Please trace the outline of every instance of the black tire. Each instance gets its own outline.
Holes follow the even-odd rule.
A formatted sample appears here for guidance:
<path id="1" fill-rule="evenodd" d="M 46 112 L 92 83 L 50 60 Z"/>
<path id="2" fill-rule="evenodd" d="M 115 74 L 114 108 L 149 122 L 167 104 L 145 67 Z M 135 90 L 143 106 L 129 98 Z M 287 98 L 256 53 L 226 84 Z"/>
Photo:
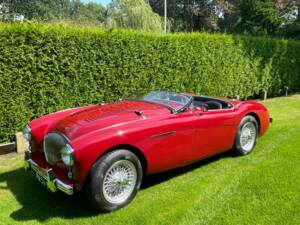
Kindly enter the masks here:
<path id="1" fill-rule="evenodd" d="M 91 170 L 85 186 L 85 194 L 91 205 L 95 210 L 103 212 L 110 212 L 116 210 L 125 206 L 131 202 L 135 197 L 137 192 L 140 187 L 143 175 L 143 170 L 140 162 L 137 156 L 133 153 L 124 149 L 120 149 L 109 152 L 96 161 Z M 123 201 L 115 203 L 116 202 L 110 202 L 103 191 L 104 187 L 104 180 L 107 172 L 115 165 L 123 162 L 129 163 L 131 165 L 133 164 L 136 170 L 136 181 L 134 187 L 132 184 L 133 190 L 128 192 L 131 194 Z"/>
<path id="2" fill-rule="evenodd" d="M 239 155 L 246 155 L 252 152 L 255 147 L 258 135 L 258 124 L 256 120 L 253 116 L 248 115 L 243 118 L 240 123 L 238 129 L 235 140 L 234 149 L 235 152 Z M 241 142 L 241 138 L 242 130 L 243 130 L 245 126 L 251 126 L 254 125 L 255 129 L 255 136 L 253 141 L 253 145 L 252 143 L 249 148 L 246 149 Z"/>

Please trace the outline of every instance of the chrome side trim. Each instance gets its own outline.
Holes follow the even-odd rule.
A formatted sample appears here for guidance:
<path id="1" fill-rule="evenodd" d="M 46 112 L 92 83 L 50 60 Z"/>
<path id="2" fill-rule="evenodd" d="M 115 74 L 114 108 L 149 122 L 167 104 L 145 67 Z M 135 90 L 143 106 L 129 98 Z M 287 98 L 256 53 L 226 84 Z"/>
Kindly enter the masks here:
<path id="1" fill-rule="evenodd" d="M 176 131 L 171 131 L 169 132 L 163 133 L 161 134 L 153 135 L 150 137 L 154 138 L 158 138 L 161 137 L 168 136 L 172 135 L 176 133 Z"/>

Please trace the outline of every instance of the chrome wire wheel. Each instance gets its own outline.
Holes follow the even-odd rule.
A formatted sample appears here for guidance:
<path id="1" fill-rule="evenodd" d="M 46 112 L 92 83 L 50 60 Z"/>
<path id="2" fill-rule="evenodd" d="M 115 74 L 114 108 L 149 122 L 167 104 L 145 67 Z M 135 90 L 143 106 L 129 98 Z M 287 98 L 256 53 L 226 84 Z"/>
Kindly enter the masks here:
<path id="1" fill-rule="evenodd" d="M 130 196 L 134 189 L 137 181 L 137 170 L 135 166 L 131 161 L 127 160 L 119 160 L 112 165 L 107 171 L 104 177 L 103 184 L 103 194 L 105 199 L 109 202 L 115 204 L 120 204 L 127 200 Z"/>
<path id="2" fill-rule="evenodd" d="M 257 130 L 255 124 L 252 122 L 248 122 L 244 124 L 241 130 L 240 141 L 241 147 L 245 150 L 243 151 L 250 152 L 253 148 L 253 147 L 255 144 L 256 139 L 257 135 Z"/>

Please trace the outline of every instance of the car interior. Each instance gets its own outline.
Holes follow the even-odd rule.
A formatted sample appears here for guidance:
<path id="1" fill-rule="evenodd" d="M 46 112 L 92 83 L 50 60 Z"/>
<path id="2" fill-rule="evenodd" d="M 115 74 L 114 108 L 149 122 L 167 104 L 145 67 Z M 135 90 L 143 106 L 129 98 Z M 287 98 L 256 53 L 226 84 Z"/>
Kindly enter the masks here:
<path id="1" fill-rule="evenodd" d="M 204 105 L 206 106 L 208 110 L 212 110 L 227 109 L 232 108 L 233 106 L 232 104 L 226 101 L 220 99 L 212 98 L 204 96 L 194 96 L 193 99 L 193 104 L 195 107 L 199 107 L 199 108 Z"/>

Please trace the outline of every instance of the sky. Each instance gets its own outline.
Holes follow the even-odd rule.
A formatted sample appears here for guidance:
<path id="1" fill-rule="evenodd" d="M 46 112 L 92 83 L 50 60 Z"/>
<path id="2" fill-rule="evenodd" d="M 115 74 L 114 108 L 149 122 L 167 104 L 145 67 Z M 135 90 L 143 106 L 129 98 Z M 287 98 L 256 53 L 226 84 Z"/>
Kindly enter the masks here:
<path id="1" fill-rule="evenodd" d="M 109 0 L 81 0 L 81 2 L 88 3 L 89 2 L 93 2 L 100 3 L 105 6 L 111 1 Z"/>

